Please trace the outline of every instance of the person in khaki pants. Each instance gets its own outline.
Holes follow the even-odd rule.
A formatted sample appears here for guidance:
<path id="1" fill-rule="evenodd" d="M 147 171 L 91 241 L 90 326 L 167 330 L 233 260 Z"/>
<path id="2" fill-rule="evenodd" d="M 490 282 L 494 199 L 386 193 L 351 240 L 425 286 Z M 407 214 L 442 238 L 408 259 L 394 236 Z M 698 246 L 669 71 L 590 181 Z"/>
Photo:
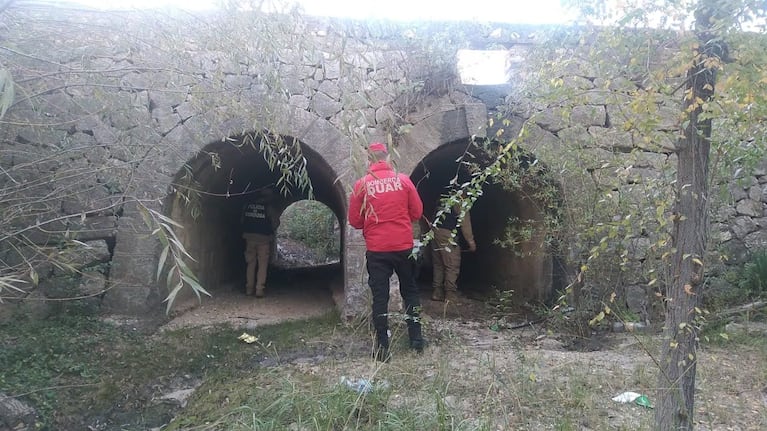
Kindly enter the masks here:
<path id="1" fill-rule="evenodd" d="M 466 212 L 459 227 L 458 220 L 461 209 L 459 205 L 455 205 L 440 220 L 435 217 L 432 263 L 433 265 L 432 300 L 441 301 L 458 302 L 460 298 L 457 288 L 457 280 L 460 272 L 461 252 L 457 239 L 453 240 L 452 231 L 458 227 L 467 243 L 469 251 L 476 252 L 476 245 L 471 224 L 470 213 Z"/>
<path id="2" fill-rule="evenodd" d="M 256 195 L 255 199 L 244 206 L 241 219 L 242 231 L 246 244 L 244 256 L 247 264 L 246 275 L 246 295 L 253 295 L 254 291 L 256 297 L 263 297 L 265 293 L 265 285 L 267 277 L 268 266 L 276 230 L 279 224 L 279 218 L 271 204 L 272 193 L 271 189 L 266 189 Z"/>

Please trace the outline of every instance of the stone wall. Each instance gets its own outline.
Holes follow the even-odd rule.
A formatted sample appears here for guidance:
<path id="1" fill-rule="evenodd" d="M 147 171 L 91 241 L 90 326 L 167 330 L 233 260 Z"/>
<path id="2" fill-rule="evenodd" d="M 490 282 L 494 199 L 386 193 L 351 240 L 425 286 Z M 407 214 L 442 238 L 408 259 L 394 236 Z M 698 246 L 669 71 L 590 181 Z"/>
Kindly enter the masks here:
<path id="1" fill-rule="evenodd" d="M 395 149 L 395 162 L 400 171 L 411 172 L 430 154 L 444 145 L 485 133 L 487 119 L 503 103 L 514 108 L 503 113 L 510 122 L 506 136 L 515 136 L 529 118 L 525 148 L 547 164 L 566 156 L 580 159 L 579 168 L 603 186 L 629 196 L 646 193 L 636 185 L 668 178 L 674 166 L 673 143 L 659 138 L 649 143 L 620 129 L 628 114 L 620 108 L 635 87 L 628 79 L 611 82 L 612 98 L 605 97 L 603 79 L 584 69 L 571 70 L 566 82 L 583 93 L 576 107 L 549 106 L 520 96 L 520 84 L 495 87 L 466 87 L 457 82 L 454 54 L 459 42 L 427 36 L 446 28 L 387 23 L 364 23 L 248 15 L 188 15 L 99 12 L 18 5 L 2 13 L 0 63 L 11 71 L 17 86 L 16 101 L 2 121 L 0 156 L 3 216 L 9 229 L 3 233 L 2 261 L 9 273 L 22 273 L 31 283 L 22 296 L 53 298 L 61 277 L 119 313 L 143 313 L 158 306 L 166 290 L 155 281 L 160 247 L 145 219 L 154 213 L 172 215 L 188 227 L 180 237 L 195 257 L 203 254 L 207 243 L 201 239 L 205 226 L 189 214 L 180 185 L 191 174 L 203 191 L 218 196 L 227 191 L 227 184 L 249 181 L 250 177 L 232 176 L 214 166 L 216 155 L 226 155 L 228 142 L 247 134 L 266 131 L 301 141 L 319 198 L 343 220 L 350 185 L 364 170 L 364 147 L 372 140 L 384 140 Z M 729 251 L 730 263 L 741 263 L 749 251 L 764 247 L 765 174 L 759 171 L 742 186 L 733 185 L 715 221 L 720 243 Z M 461 28 L 475 47 L 500 46 L 515 53 L 511 71 L 517 79 L 526 77 L 527 57 L 535 54 L 535 29 L 490 28 L 466 23 Z M 348 227 L 343 235 L 344 291 L 342 311 L 348 317 L 364 314 L 366 297 L 363 241 L 360 233 Z M 654 237 L 630 235 L 622 245 L 640 275 Z M 623 278 L 626 299 L 634 308 L 646 306 L 646 278 Z M 255 163 L 264 159 L 256 150 L 225 156 Z M 675 105 L 667 104 L 669 124 L 658 124 L 658 131 L 675 127 Z M 63 253 L 79 256 L 69 267 L 54 264 Z M 578 186 L 561 177 L 565 192 Z M 211 206 L 224 201 L 200 198 Z M 224 214 L 211 223 L 225 225 Z M 546 270 L 537 281 L 552 276 Z M 271 181 L 268 175 L 256 180 Z"/>
<path id="2" fill-rule="evenodd" d="M 100 272 L 109 281 L 101 293 L 105 304 L 119 312 L 138 313 L 154 308 L 164 296 L 154 277 L 160 248 L 145 220 L 152 212 L 181 215 L 190 226 L 196 224 L 169 194 L 187 167 L 198 162 L 200 151 L 215 147 L 231 137 L 264 131 L 298 139 L 327 170 L 325 183 L 315 186 L 333 211 L 343 219 L 349 183 L 364 170 L 364 147 L 373 139 L 389 141 L 401 110 L 414 105 L 402 98 L 417 98 L 437 114 L 457 112 L 473 115 L 458 129 L 445 131 L 412 149 L 400 142 L 399 169 L 408 170 L 432 148 L 447 139 L 465 138 L 485 120 L 485 107 L 461 91 L 431 88 L 429 97 L 412 90 L 430 74 L 432 65 L 408 59 L 403 48 L 354 36 L 371 31 L 348 23 L 307 23 L 288 17 L 261 17 L 259 23 L 235 17 L 99 12 L 19 5 L 4 12 L 3 40 L 12 42 L 1 53 L 19 88 L 16 102 L 5 117 L 2 157 L 4 194 L 18 200 L 5 208 L 11 236 L 20 245 L 3 250 L 7 267 L 48 279 L 50 256 L 40 246 L 64 249 L 108 246 L 109 259 L 99 256 Z M 346 290 L 347 315 L 358 313 L 364 300 L 363 242 L 357 231 L 345 233 Z M 215 190 L 225 178 L 206 174 L 210 184 L 201 184 L 202 189 Z M 201 256 L 203 246 L 191 238 L 186 243 L 194 257 Z M 221 39 L 220 35 L 232 28 L 240 28 L 239 35 Z M 43 286 L 30 291 L 49 297 Z"/>

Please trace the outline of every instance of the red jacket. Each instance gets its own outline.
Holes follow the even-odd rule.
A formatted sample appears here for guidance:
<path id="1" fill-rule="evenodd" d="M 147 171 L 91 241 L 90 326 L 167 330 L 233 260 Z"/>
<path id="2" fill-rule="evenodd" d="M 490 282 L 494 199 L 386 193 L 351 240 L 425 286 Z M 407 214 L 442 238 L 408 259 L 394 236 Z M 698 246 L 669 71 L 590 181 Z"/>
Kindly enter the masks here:
<path id="1" fill-rule="evenodd" d="M 353 228 L 362 229 L 368 251 L 385 252 L 410 250 L 413 246 L 413 230 L 412 223 L 422 217 L 423 205 L 416 189 L 409 177 L 404 174 L 395 172 L 387 162 L 382 161 L 371 164 L 367 175 L 356 182 L 349 201 L 348 220 Z"/>

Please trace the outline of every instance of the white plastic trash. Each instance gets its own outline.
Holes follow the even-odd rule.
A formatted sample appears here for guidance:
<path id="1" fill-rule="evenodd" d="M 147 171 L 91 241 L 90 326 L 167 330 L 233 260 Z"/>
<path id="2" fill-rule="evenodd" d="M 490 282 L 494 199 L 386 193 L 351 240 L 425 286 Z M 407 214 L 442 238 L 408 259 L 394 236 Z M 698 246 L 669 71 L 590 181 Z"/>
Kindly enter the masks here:
<path id="1" fill-rule="evenodd" d="M 360 393 L 367 393 L 371 391 L 373 387 L 370 381 L 366 379 L 362 378 L 356 379 L 352 378 L 348 378 L 345 376 L 341 376 L 341 383 L 346 385 L 348 388 Z"/>
<path id="2" fill-rule="evenodd" d="M 625 392 L 612 398 L 613 401 L 623 403 L 631 403 L 641 396 L 641 394 L 634 392 Z"/>

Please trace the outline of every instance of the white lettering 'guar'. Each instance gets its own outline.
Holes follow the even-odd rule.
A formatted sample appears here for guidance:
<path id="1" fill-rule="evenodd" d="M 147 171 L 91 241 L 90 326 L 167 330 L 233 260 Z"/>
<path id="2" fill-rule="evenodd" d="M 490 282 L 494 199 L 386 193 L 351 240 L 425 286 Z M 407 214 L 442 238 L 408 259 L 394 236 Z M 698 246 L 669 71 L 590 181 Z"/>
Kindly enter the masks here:
<path id="1" fill-rule="evenodd" d="M 400 179 L 397 177 L 390 177 L 386 178 L 374 179 L 366 182 L 366 187 L 368 195 L 374 195 L 378 193 L 383 193 L 395 191 L 402 191 L 403 189 Z"/>

